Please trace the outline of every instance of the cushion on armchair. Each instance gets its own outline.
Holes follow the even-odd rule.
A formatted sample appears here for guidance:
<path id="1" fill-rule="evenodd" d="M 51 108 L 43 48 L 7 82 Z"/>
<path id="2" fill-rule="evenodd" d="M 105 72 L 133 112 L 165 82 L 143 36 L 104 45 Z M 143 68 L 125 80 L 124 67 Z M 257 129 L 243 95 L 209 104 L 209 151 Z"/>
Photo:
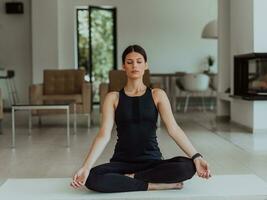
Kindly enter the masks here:
<path id="1" fill-rule="evenodd" d="M 86 82 L 85 82 L 84 78 L 85 74 L 85 70 L 75 69 L 52 69 L 44 70 L 44 84 L 36 84 L 30 86 L 30 102 L 33 104 L 37 104 L 48 103 L 46 104 L 76 103 L 76 109 L 77 113 L 91 113 L 92 109 L 91 98 L 91 84 Z M 42 114 L 48 113 L 46 110 L 38 111 L 39 114 L 44 113 Z"/>
<path id="2" fill-rule="evenodd" d="M 85 71 L 83 70 L 75 70 L 69 69 L 71 70 L 44 70 L 44 95 L 64 95 L 77 94 L 81 94 L 82 92 L 82 86 L 84 82 Z"/>

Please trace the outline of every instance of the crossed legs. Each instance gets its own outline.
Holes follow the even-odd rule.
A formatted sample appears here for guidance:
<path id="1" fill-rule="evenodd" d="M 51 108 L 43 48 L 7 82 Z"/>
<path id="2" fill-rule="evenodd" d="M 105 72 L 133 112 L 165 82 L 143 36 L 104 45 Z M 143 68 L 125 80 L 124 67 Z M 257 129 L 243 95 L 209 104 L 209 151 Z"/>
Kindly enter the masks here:
<path id="1" fill-rule="evenodd" d="M 116 192 L 139 191 L 143 191 L 157 189 L 169 189 L 176 188 L 178 189 L 182 187 L 182 182 L 189 179 L 193 177 L 196 171 L 193 161 L 189 158 L 179 156 L 170 159 L 144 162 L 140 163 L 116 162 L 112 162 L 100 165 L 93 168 L 91 170 L 85 185 L 88 189 L 94 190 L 100 192 Z"/>

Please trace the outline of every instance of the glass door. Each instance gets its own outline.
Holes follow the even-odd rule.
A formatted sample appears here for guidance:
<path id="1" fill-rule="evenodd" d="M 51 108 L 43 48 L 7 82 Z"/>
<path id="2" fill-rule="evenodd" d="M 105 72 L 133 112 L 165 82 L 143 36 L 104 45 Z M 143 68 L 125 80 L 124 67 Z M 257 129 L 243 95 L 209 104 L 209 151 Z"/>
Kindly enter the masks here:
<path id="1" fill-rule="evenodd" d="M 84 67 L 87 72 L 87 80 L 91 82 L 93 86 L 93 95 L 92 100 L 94 104 L 99 104 L 99 87 L 100 83 L 104 82 L 108 82 L 108 72 L 113 69 L 117 69 L 117 49 L 116 26 L 116 8 L 106 7 L 89 6 L 88 10 L 84 9 L 79 9 L 77 14 L 78 18 L 78 57 L 78 61 L 79 67 Z M 86 27 L 88 31 L 86 33 Z"/>

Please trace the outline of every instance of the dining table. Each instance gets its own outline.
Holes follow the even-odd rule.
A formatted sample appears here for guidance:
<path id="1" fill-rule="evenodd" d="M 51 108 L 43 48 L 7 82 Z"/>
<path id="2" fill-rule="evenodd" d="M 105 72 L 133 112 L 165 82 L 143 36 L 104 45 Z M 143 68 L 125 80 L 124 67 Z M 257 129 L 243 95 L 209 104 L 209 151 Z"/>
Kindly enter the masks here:
<path id="1" fill-rule="evenodd" d="M 163 84 L 163 88 L 162 88 L 166 93 L 169 99 L 171 107 L 173 112 L 176 112 L 176 79 L 181 77 L 186 73 L 182 72 L 171 72 L 167 73 L 151 73 L 150 76 L 152 77 L 159 78 L 161 79 Z"/>

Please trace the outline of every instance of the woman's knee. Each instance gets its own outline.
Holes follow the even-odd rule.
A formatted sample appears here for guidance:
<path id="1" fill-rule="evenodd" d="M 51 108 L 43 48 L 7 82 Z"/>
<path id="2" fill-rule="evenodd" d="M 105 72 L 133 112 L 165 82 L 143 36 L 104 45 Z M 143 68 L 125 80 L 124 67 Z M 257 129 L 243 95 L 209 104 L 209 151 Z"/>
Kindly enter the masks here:
<path id="1" fill-rule="evenodd" d="M 85 185 L 88 189 L 99 192 L 103 192 L 103 189 L 101 183 L 100 185 L 101 180 L 100 182 L 100 177 L 98 177 L 102 175 L 98 175 L 90 173 L 86 181 Z"/>
<path id="2" fill-rule="evenodd" d="M 192 159 L 188 158 L 187 158 L 184 163 L 185 179 L 190 179 L 194 176 L 196 172 L 196 168 L 194 163 Z"/>
<path id="3" fill-rule="evenodd" d="M 88 177 L 86 181 L 85 186 L 89 189 L 94 191 L 108 193 L 108 192 L 112 192 L 112 186 L 111 186 L 109 178 L 105 172 L 104 174 L 100 167 L 96 167 L 91 169 Z"/>
<path id="4" fill-rule="evenodd" d="M 92 168 L 90 171 L 89 175 L 86 181 L 85 185 L 88 189 L 93 190 L 99 192 L 109 192 L 109 188 L 110 186 L 108 182 L 107 173 L 110 173 L 109 167 L 103 164 Z"/>
<path id="5" fill-rule="evenodd" d="M 98 185 L 101 174 L 99 168 L 100 167 L 95 166 L 97 167 L 95 167 L 91 169 L 87 179 L 85 183 L 85 185 L 88 189 L 96 191 L 100 191 L 101 189 L 99 183 Z"/>
<path id="6" fill-rule="evenodd" d="M 93 171 L 91 170 L 88 177 L 87 178 L 86 183 L 85 181 L 85 186 L 89 189 L 94 190 L 94 184 L 97 180 L 97 178 L 95 174 L 91 172 Z"/>
<path id="7" fill-rule="evenodd" d="M 91 175 L 98 175 L 105 174 L 107 170 L 106 169 L 106 168 L 100 165 L 98 166 L 96 166 L 91 169 L 90 172 Z"/>
<path id="8" fill-rule="evenodd" d="M 192 159 L 188 158 L 189 159 L 185 159 L 181 164 L 181 162 L 177 163 L 177 177 L 182 181 L 190 179 L 194 176 L 196 172 L 196 168 L 194 163 Z"/>

